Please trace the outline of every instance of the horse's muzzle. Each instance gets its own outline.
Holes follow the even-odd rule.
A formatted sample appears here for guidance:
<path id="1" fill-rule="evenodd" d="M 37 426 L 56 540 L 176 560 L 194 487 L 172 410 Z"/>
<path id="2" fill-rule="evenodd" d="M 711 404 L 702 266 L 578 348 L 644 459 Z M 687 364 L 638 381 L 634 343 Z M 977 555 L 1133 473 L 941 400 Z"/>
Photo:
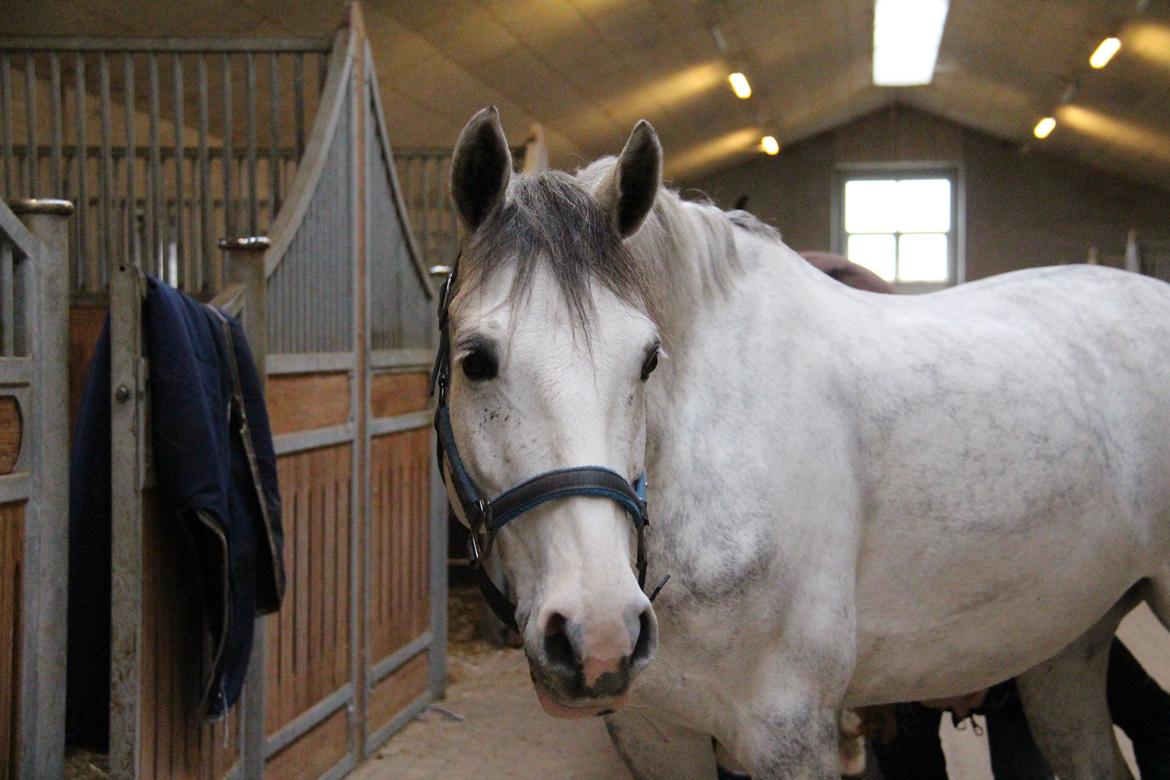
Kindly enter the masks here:
<path id="1" fill-rule="evenodd" d="M 657 622 L 652 609 L 643 598 L 643 603 L 627 610 L 623 620 L 583 625 L 556 611 L 546 611 L 541 617 L 542 637 L 536 648 L 530 642 L 526 650 L 533 681 L 545 710 L 556 717 L 583 717 L 601 714 L 618 709 L 624 704 L 631 681 L 652 659 L 657 647 L 658 635 Z"/>

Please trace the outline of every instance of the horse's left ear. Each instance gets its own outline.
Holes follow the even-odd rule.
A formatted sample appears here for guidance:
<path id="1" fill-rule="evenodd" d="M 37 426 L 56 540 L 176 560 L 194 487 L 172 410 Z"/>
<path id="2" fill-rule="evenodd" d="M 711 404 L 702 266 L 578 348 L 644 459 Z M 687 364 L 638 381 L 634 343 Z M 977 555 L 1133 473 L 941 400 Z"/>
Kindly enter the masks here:
<path id="1" fill-rule="evenodd" d="M 639 228 L 653 207 L 662 178 L 662 150 L 654 128 L 645 120 L 640 120 L 635 126 L 619 157 L 611 175 L 603 184 L 597 196 L 602 206 L 611 213 L 618 231 L 623 238 L 633 235 Z"/>

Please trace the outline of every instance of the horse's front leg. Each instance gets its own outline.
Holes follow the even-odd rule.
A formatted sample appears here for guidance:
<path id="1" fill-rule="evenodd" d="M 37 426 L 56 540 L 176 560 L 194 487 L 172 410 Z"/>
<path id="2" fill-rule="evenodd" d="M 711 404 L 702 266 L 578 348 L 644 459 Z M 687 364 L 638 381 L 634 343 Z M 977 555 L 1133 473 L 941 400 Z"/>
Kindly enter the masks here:
<path id="1" fill-rule="evenodd" d="M 825 703 L 819 692 L 809 691 L 807 696 L 789 692 L 775 696 L 768 706 L 755 708 L 742 719 L 735 738 L 734 754 L 751 770 L 752 780 L 819 780 L 840 777 L 841 767 L 838 749 L 838 706 Z"/>

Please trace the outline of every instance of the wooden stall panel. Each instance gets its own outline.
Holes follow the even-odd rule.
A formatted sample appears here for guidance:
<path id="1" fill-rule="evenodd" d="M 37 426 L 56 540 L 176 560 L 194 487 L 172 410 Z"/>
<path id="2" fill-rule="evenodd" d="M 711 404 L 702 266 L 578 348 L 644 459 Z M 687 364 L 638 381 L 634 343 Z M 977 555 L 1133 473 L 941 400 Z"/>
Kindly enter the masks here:
<path id="1" fill-rule="evenodd" d="M 13 472 L 20 455 L 23 435 L 21 410 L 16 398 L 12 396 L 0 396 L 0 475 L 5 475 Z"/>
<path id="2" fill-rule="evenodd" d="M 375 732 L 385 726 L 400 712 L 428 691 L 428 653 L 424 651 L 385 678 L 374 686 L 369 702 L 368 721 L 370 733 Z"/>
<path id="3" fill-rule="evenodd" d="M 20 682 L 19 678 L 21 633 L 20 628 L 24 541 L 24 503 L 0 504 L 0 778 L 16 777 L 17 762 L 19 698 Z"/>
<path id="4" fill-rule="evenodd" d="M 350 681 L 350 586 L 351 447 L 350 443 L 281 456 L 278 460 L 278 474 L 283 503 L 284 547 L 287 587 L 280 612 L 267 619 L 266 674 L 266 732 L 268 736 Z"/>
<path id="5" fill-rule="evenodd" d="M 369 626 L 371 660 L 376 663 L 428 630 L 430 617 L 429 594 L 429 506 L 431 453 L 429 427 L 374 438 L 371 443 L 370 475 L 372 500 L 370 512 L 372 542 L 369 551 L 371 584 Z"/>
<path id="6" fill-rule="evenodd" d="M 377 374 L 373 377 L 370 390 L 370 402 L 371 412 L 374 417 L 389 417 L 428 409 L 430 400 L 428 389 L 429 375 L 422 372 Z"/>
<path id="7" fill-rule="evenodd" d="M 347 423 L 350 417 L 350 379 L 348 373 L 316 373 L 270 376 L 267 385 L 267 400 L 273 435 L 333 426 Z"/>
<path id="8" fill-rule="evenodd" d="M 307 778 L 318 778 L 338 763 L 348 753 L 348 712 L 343 708 L 270 759 L 265 770 L 265 777 L 274 780 L 303 780 Z"/>
<path id="9" fill-rule="evenodd" d="M 217 723 L 207 723 L 199 710 L 202 672 L 206 668 L 200 652 L 204 645 L 197 592 L 192 586 L 193 577 L 183 574 L 191 571 L 192 562 L 175 519 L 165 516 L 152 491 L 144 495 L 143 562 L 143 616 L 141 770 L 143 777 L 213 780 L 224 777 L 238 760 L 237 711 Z"/>

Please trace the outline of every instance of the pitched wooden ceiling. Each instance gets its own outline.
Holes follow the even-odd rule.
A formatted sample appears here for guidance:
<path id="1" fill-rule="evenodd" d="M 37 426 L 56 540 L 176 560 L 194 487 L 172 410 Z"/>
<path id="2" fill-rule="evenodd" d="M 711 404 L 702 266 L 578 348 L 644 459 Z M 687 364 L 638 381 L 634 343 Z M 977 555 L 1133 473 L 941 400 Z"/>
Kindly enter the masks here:
<path id="1" fill-rule="evenodd" d="M 569 166 L 618 149 L 637 118 L 652 120 L 667 150 L 668 174 L 684 180 L 751 156 L 765 128 L 787 145 L 893 102 L 906 103 L 1021 144 L 1032 143 L 1031 128 L 1040 117 L 1054 112 L 1060 123 L 1045 147 L 1128 176 L 1170 187 L 1170 0 L 952 0 L 933 84 L 924 87 L 889 89 L 871 85 L 873 0 L 369 0 L 364 6 L 393 139 L 399 146 L 451 146 L 463 122 L 483 104 L 498 104 L 513 142 L 520 143 L 532 121 L 545 124 L 554 165 Z M 334 28 L 342 13 L 340 5 L 321 0 L 9 0 L 0 31 L 5 34 L 119 36 L 320 35 Z M 1122 38 L 1122 50 L 1104 71 L 1091 71 L 1086 60 L 1097 43 L 1111 33 Z M 755 95 L 745 102 L 733 97 L 725 78 L 732 67 L 746 67 Z"/>

